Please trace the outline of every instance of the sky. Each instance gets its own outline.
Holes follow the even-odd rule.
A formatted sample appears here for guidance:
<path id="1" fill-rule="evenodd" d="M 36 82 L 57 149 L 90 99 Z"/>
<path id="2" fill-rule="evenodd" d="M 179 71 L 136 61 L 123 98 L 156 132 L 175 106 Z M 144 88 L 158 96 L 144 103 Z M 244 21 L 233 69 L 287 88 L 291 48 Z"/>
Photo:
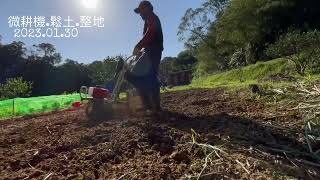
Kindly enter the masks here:
<path id="1" fill-rule="evenodd" d="M 2 37 L 2 43 L 9 43 L 13 41 L 21 41 L 25 43 L 28 48 L 35 44 L 39 44 L 44 42 L 53 44 L 57 50 L 62 55 L 63 59 L 72 59 L 84 63 L 89 63 L 98 60 L 102 60 L 108 56 L 125 55 L 130 55 L 137 42 L 142 38 L 143 30 L 143 22 L 140 16 L 134 13 L 132 10 L 138 6 L 140 0 L 46 0 L 1 0 L 0 11 L 0 34 Z M 68 16 L 75 22 L 80 22 L 80 16 L 95 16 L 104 18 L 104 27 L 94 27 L 86 28 L 76 27 L 78 32 L 77 37 L 73 38 L 33 37 L 21 37 L 22 32 L 22 27 L 9 27 L 9 16 L 18 16 L 21 21 L 22 16 L 46 16 L 46 22 L 50 22 L 50 16 L 61 16 L 62 22 L 66 25 Z M 164 34 L 164 48 L 163 57 L 170 56 L 175 56 L 184 49 L 183 42 L 178 41 L 177 33 L 179 24 L 181 19 L 188 8 L 192 8 L 199 7 L 203 0 L 150 0 L 154 6 L 154 10 L 161 20 Z M 61 34 L 66 33 L 66 29 L 62 27 L 57 29 L 57 34 Z M 41 27 L 41 33 L 46 34 L 47 27 Z M 20 37 L 14 37 L 15 31 L 19 33 Z M 97 1 L 96 8 L 89 7 L 94 6 L 93 1 Z M 36 27 L 28 28 L 33 30 Z M 76 35 L 76 29 L 73 34 Z"/>

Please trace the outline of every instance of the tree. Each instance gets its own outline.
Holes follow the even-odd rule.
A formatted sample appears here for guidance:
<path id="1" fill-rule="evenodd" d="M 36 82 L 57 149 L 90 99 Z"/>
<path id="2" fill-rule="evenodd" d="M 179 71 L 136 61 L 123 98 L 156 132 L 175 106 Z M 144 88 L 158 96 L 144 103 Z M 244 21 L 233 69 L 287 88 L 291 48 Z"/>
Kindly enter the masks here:
<path id="1" fill-rule="evenodd" d="M 14 41 L 13 43 L 2 45 L 0 47 L 0 57 L 1 61 L 0 66 L 0 83 L 5 81 L 6 78 L 13 77 L 20 73 L 18 71 L 17 73 L 17 68 L 18 64 L 22 62 L 24 60 L 26 52 L 25 44 L 24 43 L 19 41 L 19 42 Z"/>
<path id="2" fill-rule="evenodd" d="M 0 96 L 11 99 L 11 98 L 22 97 L 26 97 L 30 96 L 32 89 L 32 83 L 27 81 L 24 81 L 21 76 L 17 78 L 11 78 L 7 79 L 5 84 L 0 84 Z"/>
<path id="3" fill-rule="evenodd" d="M 118 60 L 121 58 L 124 59 L 122 56 L 118 56 L 116 57 L 108 57 L 102 61 L 95 61 L 92 63 L 88 65 L 89 73 L 89 75 L 92 81 L 93 85 L 103 85 L 105 84 L 113 78 Z"/>
<path id="4" fill-rule="evenodd" d="M 45 61 L 52 65 L 54 65 L 60 63 L 62 58 L 60 54 L 61 53 L 57 53 L 55 48 L 54 45 L 53 45 L 49 43 L 42 43 L 38 45 L 33 45 L 33 47 L 35 47 L 38 53 L 35 55 L 35 59 L 37 59 Z"/>
<path id="5" fill-rule="evenodd" d="M 265 53 L 268 44 L 272 44 L 284 33 L 291 27 L 298 29 L 302 31 L 307 31 L 320 28 L 320 23 L 316 17 L 320 17 L 320 1 L 316 0 L 301 1 L 299 0 L 244 0 L 233 0 L 229 1 L 222 1 L 221 6 L 208 6 L 214 8 L 207 8 L 203 4 L 198 8 L 188 10 L 182 19 L 178 32 L 180 39 L 184 40 L 187 48 L 192 50 L 199 61 L 198 72 L 210 72 L 230 68 L 229 64 L 234 54 L 241 50 L 245 58 L 245 64 L 250 64 L 254 63 L 258 60 L 267 60 L 271 59 Z M 215 2 L 221 1 L 212 1 L 207 0 L 206 3 Z M 221 7 L 219 10 L 213 7 Z"/>
<path id="6" fill-rule="evenodd" d="M 212 28 L 209 33 L 210 33 L 210 37 L 213 37 L 209 40 L 215 45 L 213 47 L 209 47 L 206 43 L 202 42 L 199 46 L 195 52 L 197 58 L 199 62 L 197 67 L 196 76 L 202 76 L 202 75 L 216 71 L 223 70 L 228 68 L 229 57 L 232 55 L 235 48 L 233 44 L 225 41 L 223 42 L 218 42 L 217 39 L 217 34 L 215 28 Z"/>
<path id="7" fill-rule="evenodd" d="M 320 55 L 320 32 L 316 30 L 307 32 L 302 32 L 298 30 L 293 30 L 284 35 L 282 35 L 276 43 L 269 46 L 267 50 L 267 54 L 275 58 L 279 57 L 283 57 L 293 62 L 295 66 L 296 72 L 301 75 L 305 75 L 306 68 L 313 66 L 313 65 L 318 66 L 320 65 L 319 61 Z"/>
<path id="8" fill-rule="evenodd" d="M 91 84 L 91 80 L 89 76 L 89 71 L 87 67 L 83 64 L 79 63 L 76 61 L 70 59 L 66 59 L 64 63 L 60 65 L 54 67 L 47 77 L 51 81 L 47 81 L 41 84 L 46 89 L 44 90 L 46 94 L 60 94 L 64 92 L 72 93 L 73 92 L 78 91 L 81 86 L 90 86 Z"/>
<path id="9" fill-rule="evenodd" d="M 33 87 L 32 96 L 48 95 L 46 92 L 48 88 L 47 85 L 49 83 L 53 80 L 50 76 L 50 75 L 54 70 L 54 66 L 52 65 L 48 62 L 36 59 L 35 59 L 31 56 L 30 55 L 25 63 L 24 62 L 21 68 L 22 70 L 21 74 L 24 79 L 33 83 Z"/>
<path id="10" fill-rule="evenodd" d="M 177 58 L 173 57 L 166 57 L 162 59 L 160 64 L 159 71 L 160 80 L 165 83 L 168 78 L 170 73 L 174 72 L 175 70 L 176 72 L 175 66 L 175 62 Z"/>
<path id="11" fill-rule="evenodd" d="M 191 53 L 190 51 L 183 51 L 179 53 L 177 57 L 167 57 L 163 58 L 160 64 L 160 75 L 163 76 L 170 74 L 168 73 L 176 72 L 180 71 L 193 69 L 198 61 Z"/>
<path id="12" fill-rule="evenodd" d="M 163 58 L 160 64 L 159 73 L 160 78 L 162 82 L 164 82 L 168 79 L 170 74 L 176 72 L 187 70 L 192 70 L 195 68 L 198 61 L 192 54 L 191 51 L 186 50 L 179 53 L 177 57 L 167 57 Z"/>
<path id="13" fill-rule="evenodd" d="M 187 67 L 182 69 L 190 69 L 196 64 L 198 60 L 192 55 L 191 51 L 189 51 L 185 50 L 187 51 L 183 51 L 178 54 L 176 63 L 181 66 Z"/>
<path id="14" fill-rule="evenodd" d="M 178 29 L 178 36 L 180 40 L 185 42 L 185 46 L 190 49 L 196 48 L 202 42 L 206 42 L 209 47 L 213 46 L 208 40 L 207 32 L 214 20 L 216 18 L 222 13 L 227 4 L 228 4 L 229 0 L 207 0 L 198 8 L 193 9 L 191 8 L 186 11 L 184 16 L 182 17 L 181 22 Z"/>

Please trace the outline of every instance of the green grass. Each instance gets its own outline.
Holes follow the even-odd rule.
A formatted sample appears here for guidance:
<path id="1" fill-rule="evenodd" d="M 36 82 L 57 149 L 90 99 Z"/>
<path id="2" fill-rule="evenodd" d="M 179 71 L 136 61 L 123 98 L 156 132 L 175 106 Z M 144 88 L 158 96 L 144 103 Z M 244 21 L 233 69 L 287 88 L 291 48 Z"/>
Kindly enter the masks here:
<path id="1" fill-rule="evenodd" d="M 270 86 L 275 88 L 287 86 L 291 84 L 290 82 L 286 82 L 284 81 L 280 82 L 276 82 L 268 80 L 263 80 L 273 75 L 282 74 L 288 74 L 298 79 L 306 79 L 315 80 L 320 79 L 320 75 L 311 75 L 306 77 L 302 77 L 296 74 L 293 69 L 292 64 L 288 63 L 288 61 L 284 59 L 276 59 L 271 61 L 265 62 L 258 62 L 255 64 L 244 67 L 240 69 L 236 69 L 209 75 L 199 78 L 194 79 L 190 85 L 184 86 L 178 86 L 168 90 L 171 91 L 176 91 L 192 89 L 207 88 L 221 88 L 239 89 L 247 87 L 251 84 L 259 84 L 263 86 Z"/>
<path id="2" fill-rule="evenodd" d="M 65 108 L 71 107 L 73 102 L 78 101 L 80 101 L 80 97 L 79 94 L 73 94 L 69 95 L 62 95 L 44 96 L 40 97 L 24 98 L 19 98 L 1 101 L 0 102 L 0 119 L 8 118 L 16 116 L 21 116 L 30 115 L 36 113 L 48 112 Z M 13 109 L 13 105 L 14 103 L 14 107 Z"/>

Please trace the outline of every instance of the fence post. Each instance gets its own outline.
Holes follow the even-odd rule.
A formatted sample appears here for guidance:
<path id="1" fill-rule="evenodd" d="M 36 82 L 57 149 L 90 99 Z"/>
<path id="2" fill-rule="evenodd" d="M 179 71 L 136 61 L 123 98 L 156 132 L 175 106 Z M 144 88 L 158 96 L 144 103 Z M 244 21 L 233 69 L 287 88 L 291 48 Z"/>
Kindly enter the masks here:
<path id="1" fill-rule="evenodd" d="M 13 100 L 13 116 L 15 116 L 15 97 Z"/>

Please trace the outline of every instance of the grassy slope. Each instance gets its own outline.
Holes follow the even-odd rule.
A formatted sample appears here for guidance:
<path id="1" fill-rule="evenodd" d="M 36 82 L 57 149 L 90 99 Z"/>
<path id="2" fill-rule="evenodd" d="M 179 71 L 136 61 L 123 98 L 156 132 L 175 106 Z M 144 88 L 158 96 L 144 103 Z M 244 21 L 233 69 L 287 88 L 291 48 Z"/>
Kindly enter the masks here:
<path id="1" fill-rule="evenodd" d="M 291 75 L 299 79 L 302 78 L 297 75 L 292 68 L 292 64 L 289 64 L 286 60 L 282 59 L 276 59 L 271 61 L 265 62 L 259 62 L 255 64 L 244 67 L 240 70 L 236 69 L 224 72 L 214 74 L 199 78 L 193 80 L 191 84 L 186 86 L 181 86 L 170 89 L 170 91 L 184 90 L 188 89 L 201 88 L 215 88 L 219 87 L 234 88 L 242 88 L 247 86 L 250 84 L 258 84 L 270 86 L 277 87 L 285 86 L 290 84 L 290 82 L 283 82 L 263 81 L 260 80 L 270 77 L 271 75 L 282 74 L 286 72 Z M 306 77 L 313 80 L 320 79 L 320 75 L 313 75 L 309 77 Z"/>

